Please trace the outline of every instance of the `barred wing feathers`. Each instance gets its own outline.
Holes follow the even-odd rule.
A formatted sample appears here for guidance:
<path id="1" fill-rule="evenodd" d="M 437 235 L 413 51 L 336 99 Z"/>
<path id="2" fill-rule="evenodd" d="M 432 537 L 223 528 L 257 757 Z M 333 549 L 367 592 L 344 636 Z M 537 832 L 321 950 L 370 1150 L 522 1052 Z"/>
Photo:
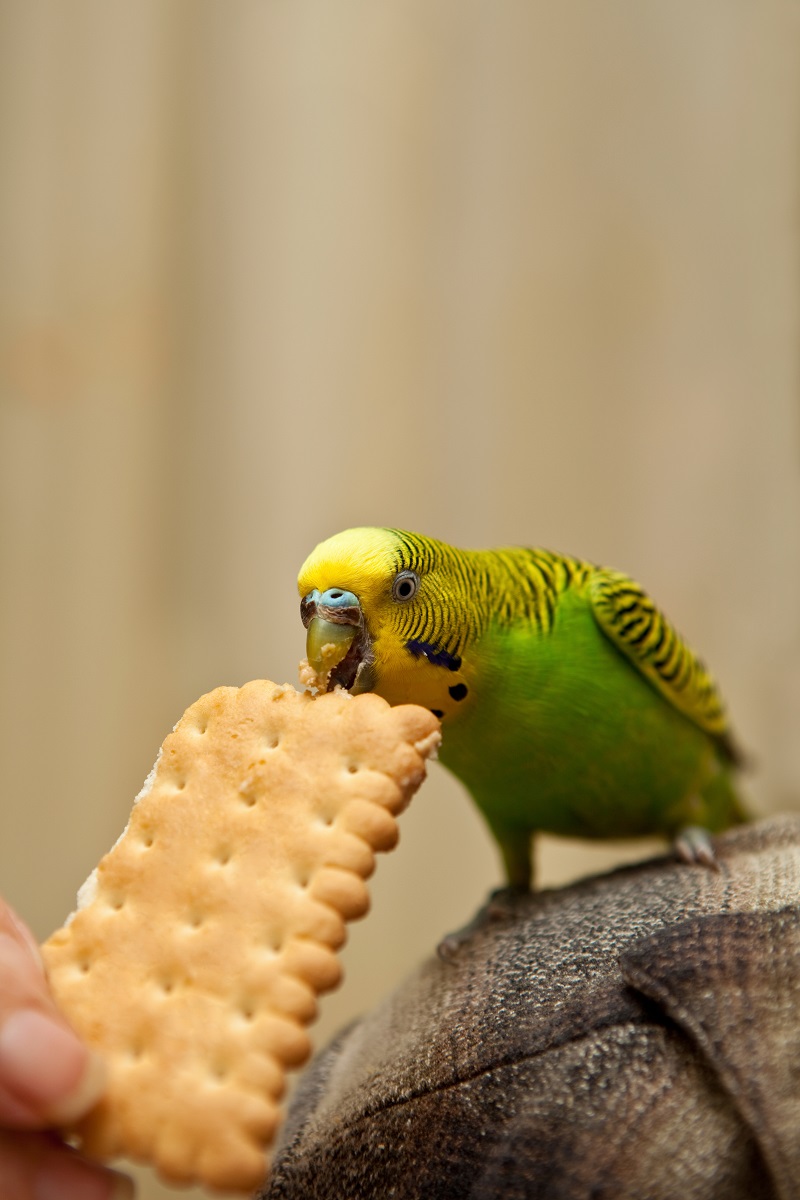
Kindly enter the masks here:
<path id="1" fill-rule="evenodd" d="M 714 679 L 663 614 L 639 585 L 622 573 L 597 567 L 587 581 L 587 593 L 595 618 L 604 634 L 670 703 L 701 728 L 712 736 L 725 756 L 733 763 L 741 763 L 742 757 L 731 735 L 723 702 Z"/>

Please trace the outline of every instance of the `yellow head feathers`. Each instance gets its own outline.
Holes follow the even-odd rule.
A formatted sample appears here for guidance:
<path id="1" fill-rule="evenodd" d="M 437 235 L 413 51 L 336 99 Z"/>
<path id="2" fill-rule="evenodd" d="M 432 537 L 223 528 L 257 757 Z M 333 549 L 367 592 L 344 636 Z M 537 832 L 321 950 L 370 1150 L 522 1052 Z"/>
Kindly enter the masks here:
<path id="1" fill-rule="evenodd" d="M 346 530 L 325 540 L 314 549 L 301 568 L 298 579 L 298 588 L 301 598 L 316 588 L 321 594 L 332 588 L 343 588 L 356 594 L 365 611 L 370 611 L 390 589 L 397 557 L 397 535 L 391 530 L 375 527 L 358 527 Z"/>

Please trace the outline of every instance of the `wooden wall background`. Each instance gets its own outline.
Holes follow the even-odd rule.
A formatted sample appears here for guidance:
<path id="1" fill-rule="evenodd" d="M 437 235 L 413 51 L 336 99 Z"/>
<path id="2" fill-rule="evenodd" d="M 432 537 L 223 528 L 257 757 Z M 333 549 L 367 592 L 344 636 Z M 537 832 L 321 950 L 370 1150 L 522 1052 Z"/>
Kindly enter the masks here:
<path id="1" fill-rule="evenodd" d="M 76 888 L 116 837 L 164 734 L 200 691 L 262 675 L 293 681 L 303 643 L 293 579 L 315 541 L 352 523 L 414 527 L 465 545 L 518 542 L 553 546 L 625 568 L 642 581 L 714 666 L 757 767 L 750 787 L 759 812 L 797 805 L 800 794 L 800 462 L 798 238 L 800 12 L 794 0 L 677 0 L 669 5 L 628 0 L 389 0 L 385 3 L 257 0 L 0 0 L 0 886 L 43 937 L 72 909 Z M 403 845 L 376 873 L 373 915 L 352 932 L 345 987 L 324 1003 L 319 1039 L 373 1001 L 467 916 L 499 875 L 493 850 L 458 787 L 439 767 L 403 822 Z M 549 842 L 541 854 L 544 879 L 553 883 L 641 851 Z M 166 1195 L 143 1173 L 142 1197 Z"/>

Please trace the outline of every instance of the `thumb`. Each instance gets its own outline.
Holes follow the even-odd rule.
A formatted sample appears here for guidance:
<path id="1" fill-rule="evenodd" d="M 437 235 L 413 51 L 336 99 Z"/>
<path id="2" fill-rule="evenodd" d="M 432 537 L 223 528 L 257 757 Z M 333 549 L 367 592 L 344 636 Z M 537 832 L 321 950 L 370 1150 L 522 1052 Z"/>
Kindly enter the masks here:
<path id="1" fill-rule="evenodd" d="M 5 902 L 0 899 L 0 1125 L 17 1129 L 31 1129 L 70 1124 L 86 1112 L 101 1097 L 106 1077 L 101 1060 L 84 1046 L 57 1008 L 49 988 L 35 939 L 28 928 Z"/>

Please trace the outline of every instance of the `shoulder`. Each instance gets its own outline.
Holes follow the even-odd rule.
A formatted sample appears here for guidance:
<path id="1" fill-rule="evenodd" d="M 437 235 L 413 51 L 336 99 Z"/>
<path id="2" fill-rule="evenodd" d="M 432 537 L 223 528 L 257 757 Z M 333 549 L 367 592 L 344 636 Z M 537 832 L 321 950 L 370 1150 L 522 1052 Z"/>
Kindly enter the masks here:
<path id="1" fill-rule="evenodd" d="M 725 1180 L 729 1199 L 782 1194 L 782 1171 L 800 1172 L 800 1153 L 782 1105 L 800 1103 L 780 1046 L 800 1035 L 800 818 L 787 818 L 737 830 L 717 840 L 722 873 L 702 872 L 662 859 L 531 897 L 514 921 L 476 935 L 453 963 L 433 958 L 317 1059 L 295 1101 L 264 1200 L 356 1195 L 362 1200 L 382 1198 L 526 1196 L 536 1180 L 542 1199 L 580 1200 L 602 1183 L 610 1195 L 647 1195 L 655 1200 L 706 1198 Z M 762 1167 L 761 1143 L 778 1148 Z M 764 907 L 752 912 L 754 894 Z"/>

